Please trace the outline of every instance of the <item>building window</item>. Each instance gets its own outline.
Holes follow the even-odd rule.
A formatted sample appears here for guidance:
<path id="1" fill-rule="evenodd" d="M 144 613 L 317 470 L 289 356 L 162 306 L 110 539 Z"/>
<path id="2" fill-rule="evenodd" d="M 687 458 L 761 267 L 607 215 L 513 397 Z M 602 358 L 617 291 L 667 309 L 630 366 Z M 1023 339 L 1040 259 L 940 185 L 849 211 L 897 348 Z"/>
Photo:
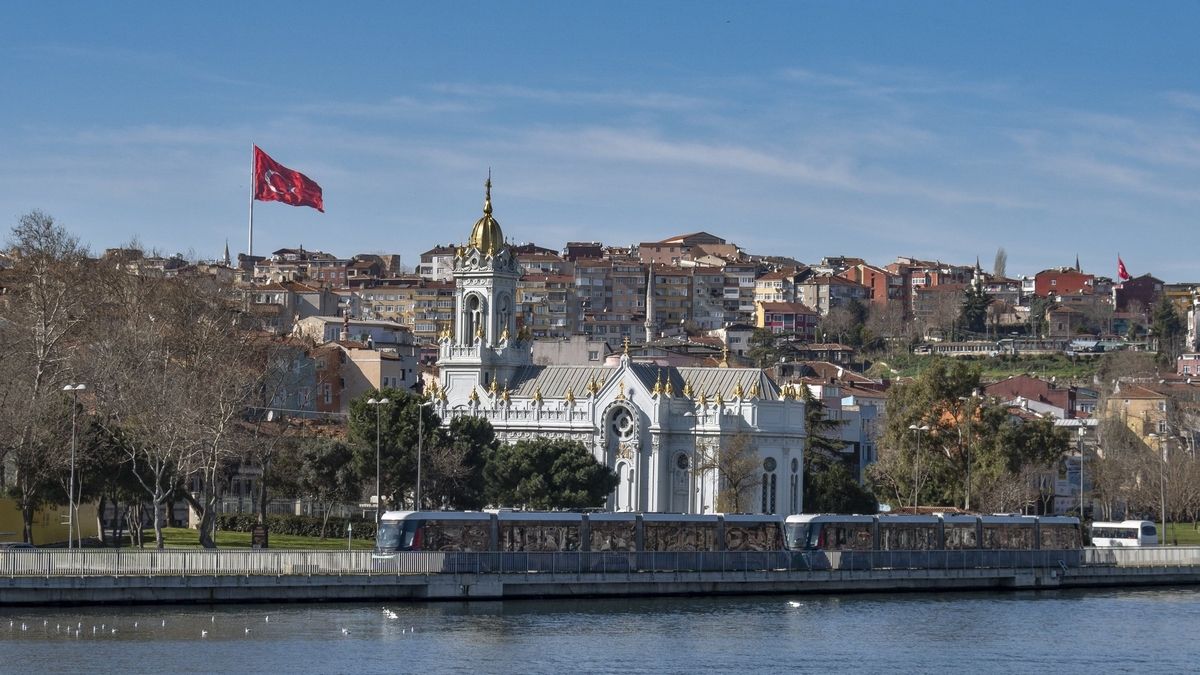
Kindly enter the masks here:
<path id="1" fill-rule="evenodd" d="M 588 350 L 588 361 L 599 361 L 599 351 L 595 350 Z"/>

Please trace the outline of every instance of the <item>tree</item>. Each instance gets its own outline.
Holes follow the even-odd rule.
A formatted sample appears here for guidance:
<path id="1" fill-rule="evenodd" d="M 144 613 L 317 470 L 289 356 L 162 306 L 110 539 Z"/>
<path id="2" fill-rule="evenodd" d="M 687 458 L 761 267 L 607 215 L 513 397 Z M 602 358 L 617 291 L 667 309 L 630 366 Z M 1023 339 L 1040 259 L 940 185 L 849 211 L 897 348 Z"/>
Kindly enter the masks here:
<path id="1" fill-rule="evenodd" d="M 582 509 L 602 506 L 618 483 L 617 474 L 597 461 L 581 442 L 546 437 L 498 446 L 485 466 L 486 492 L 488 501 L 493 505 L 514 506 L 536 509 Z"/>
<path id="2" fill-rule="evenodd" d="M 1030 301 L 1028 318 L 1029 330 L 1029 335 L 1034 338 L 1040 338 L 1044 336 L 1048 326 L 1046 319 L 1046 313 L 1054 304 L 1051 298 L 1045 297 L 1035 297 Z"/>
<path id="3" fill-rule="evenodd" d="M 1000 246 L 997 250 L 994 261 L 993 270 L 993 276 L 999 279 L 1006 278 L 1006 272 L 1007 254 L 1004 248 Z"/>
<path id="4" fill-rule="evenodd" d="M 992 301 L 981 284 L 971 283 L 965 291 L 960 314 L 960 322 L 964 330 L 973 333 L 985 333 L 987 326 L 987 309 Z"/>
<path id="5" fill-rule="evenodd" d="M 9 483 L 3 468 L 7 464 L 17 469 L 15 492 L 25 523 L 25 541 L 29 541 L 34 510 L 43 500 L 46 483 L 58 468 L 68 464 L 63 456 L 70 434 L 64 434 L 62 421 L 51 413 L 64 413 L 60 390 L 72 377 L 71 359 L 88 315 L 84 292 L 90 271 L 86 249 L 54 219 L 38 210 L 22 216 L 10 234 L 8 252 L 13 264 L 14 283 L 0 305 L 0 376 L 0 443 L 0 486 Z"/>
<path id="6" fill-rule="evenodd" d="M 805 421 L 807 434 L 804 453 L 804 472 L 803 511 L 809 513 L 875 513 L 878 509 L 878 502 L 870 491 L 860 485 L 842 457 L 846 444 L 839 434 L 844 421 L 830 418 L 824 402 L 814 394 L 810 387 L 802 386 L 802 394 L 805 405 Z"/>
<path id="7" fill-rule="evenodd" d="M 384 509 L 404 503 L 412 504 L 409 495 L 414 495 L 417 475 L 417 453 L 419 445 L 425 451 L 432 450 L 439 442 L 441 419 L 429 406 L 422 406 L 424 399 L 409 390 L 386 388 L 365 392 L 351 402 L 349 420 L 349 441 L 353 450 L 357 473 L 369 484 L 372 495 L 376 476 L 376 453 L 378 448 L 380 471 L 379 479 L 382 493 L 379 497 Z M 377 406 L 368 404 L 370 398 L 378 400 L 386 398 L 390 403 Z M 379 432 L 377 446 L 376 441 L 377 419 Z"/>
<path id="8" fill-rule="evenodd" d="M 453 419 L 447 429 L 439 435 L 439 441 L 427 457 L 427 477 L 423 489 L 432 503 L 443 508 L 458 510 L 477 510 L 486 506 L 484 469 L 488 460 L 499 446 L 493 427 L 484 417 L 460 416 Z"/>
<path id="9" fill-rule="evenodd" d="M 779 363 L 782 343 L 794 339 L 794 334 L 775 333 L 765 328 L 757 328 L 751 335 L 748 341 L 749 348 L 746 355 L 760 368 L 767 368 Z"/>
<path id="10" fill-rule="evenodd" d="M 1157 342 L 1157 350 L 1158 360 L 1161 365 L 1173 367 L 1176 359 L 1181 352 L 1186 332 L 1186 327 L 1174 304 L 1164 293 L 1154 308 L 1152 316 L 1151 331 Z"/>
<path id="11" fill-rule="evenodd" d="M 744 513 L 752 508 L 754 491 L 762 484 L 762 465 L 750 434 L 741 432 L 736 434 L 722 447 L 719 443 L 697 444 L 696 457 L 693 470 L 702 479 L 710 474 L 715 478 L 717 486 L 715 507 L 718 511 L 726 513 Z"/>
<path id="12" fill-rule="evenodd" d="M 357 499 L 360 495 L 361 481 L 354 467 L 354 452 L 343 442 L 331 439 L 306 439 L 300 446 L 297 482 L 300 492 L 317 504 L 322 513 L 322 525 L 319 538 L 325 538 L 326 527 L 333 507 L 337 504 Z"/>
<path id="13" fill-rule="evenodd" d="M 95 308 L 97 328 L 82 355 L 102 422 L 113 429 L 119 429 L 135 475 L 150 501 L 158 546 L 162 547 L 161 525 L 172 499 L 180 494 L 200 517 L 200 544 L 211 547 L 217 500 L 241 458 L 232 437 L 255 385 L 254 371 L 245 362 L 247 334 L 240 330 L 226 288 L 182 279 L 166 279 L 134 275 L 122 270 L 110 270 L 100 278 L 104 302 Z"/>
<path id="14" fill-rule="evenodd" d="M 964 502 L 968 472 L 973 486 L 994 484 L 999 481 L 1018 479 L 1056 464 L 1069 446 L 1069 433 L 1055 428 L 1049 419 L 1023 420 L 1010 415 L 1006 408 L 995 402 L 971 398 L 980 383 L 978 370 L 962 362 L 935 358 L 914 381 L 893 386 L 888 397 L 888 415 L 880 449 L 880 461 L 869 467 L 868 472 L 876 489 L 895 498 L 897 503 L 912 503 L 914 487 L 920 504 L 952 506 Z M 990 504 L 987 497 L 981 497 L 980 508 L 1001 508 L 1011 501 L 1006 494 L 999 504 Z M 970 419 L 969 447 L 965 426 Z"/>
<path id="15" fill-rule="evenodd" d="M 820 471 L 810 476 L 807 470 L 805 475 L 804 504 L 803 510 L 807 513 L 871 514 L 878 512 L 878 501 L 872 493 L 857 482 L 843 462 L 824 460 Z"/>

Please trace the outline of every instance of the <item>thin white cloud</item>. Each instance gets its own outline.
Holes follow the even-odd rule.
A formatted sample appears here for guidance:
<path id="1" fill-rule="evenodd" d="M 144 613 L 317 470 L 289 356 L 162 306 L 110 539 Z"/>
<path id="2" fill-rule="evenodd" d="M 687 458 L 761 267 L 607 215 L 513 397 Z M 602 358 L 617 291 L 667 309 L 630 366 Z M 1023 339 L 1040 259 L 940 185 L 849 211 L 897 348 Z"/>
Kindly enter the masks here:
<path id="1" fill-rule="evenodd" d="M 444 83 L 431 86 L 436 93 L 465 97 L 477 102 L 500 99 L 530 100 L 548 104 L 564 106 L 599 105 L 612 107 L 669 111 L 682 111 L 710 106 L 715 102 L 705 98 L 666 92 L 627 90 L 610 90 L 594 91 L 540 88 L 501 84 Z"/>

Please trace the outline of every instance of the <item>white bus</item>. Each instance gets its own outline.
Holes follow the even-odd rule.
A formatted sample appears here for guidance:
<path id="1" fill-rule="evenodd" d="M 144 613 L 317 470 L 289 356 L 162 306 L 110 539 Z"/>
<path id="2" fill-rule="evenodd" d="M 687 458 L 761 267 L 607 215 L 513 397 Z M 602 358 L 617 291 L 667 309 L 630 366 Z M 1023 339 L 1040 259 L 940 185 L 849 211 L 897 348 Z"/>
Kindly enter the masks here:
<path id="1" fill-rule="evenodd" d="M 1120 522 L 1094 522 L 1091 527 L 1092 539 L 1092 545 L 1096 547 L 1153 546 L 1158 545 L 1158 535 L 1155 523 L 1150 521 L 1127 520 Z"/>

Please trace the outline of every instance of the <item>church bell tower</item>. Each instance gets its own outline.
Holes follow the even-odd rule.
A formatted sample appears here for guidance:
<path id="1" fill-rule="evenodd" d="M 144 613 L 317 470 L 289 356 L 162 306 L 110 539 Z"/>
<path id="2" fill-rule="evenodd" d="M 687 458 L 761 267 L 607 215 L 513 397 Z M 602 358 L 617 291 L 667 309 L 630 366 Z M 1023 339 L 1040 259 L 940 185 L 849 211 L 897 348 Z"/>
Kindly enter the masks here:
<path id="1" fill-rule="evenodd" d="M 485 187 L 483 215 L 475 222 L 466 245 L 458 248 L 453 263 L 453 274 L 456 284 L 454 322 L 439 340 L 439 364 L 442 382 L 450 398 L 466 400 L 474 387 L 480 387 L 478 394 L 490 388 L 502 389 L 511 382 L 517 368 L 532 363 L 531 338 L 517 332 L 515 307 L 516 287 L 522 271 L 504 237 L 499 223 L 492 215 L 490 172 Z"/>

